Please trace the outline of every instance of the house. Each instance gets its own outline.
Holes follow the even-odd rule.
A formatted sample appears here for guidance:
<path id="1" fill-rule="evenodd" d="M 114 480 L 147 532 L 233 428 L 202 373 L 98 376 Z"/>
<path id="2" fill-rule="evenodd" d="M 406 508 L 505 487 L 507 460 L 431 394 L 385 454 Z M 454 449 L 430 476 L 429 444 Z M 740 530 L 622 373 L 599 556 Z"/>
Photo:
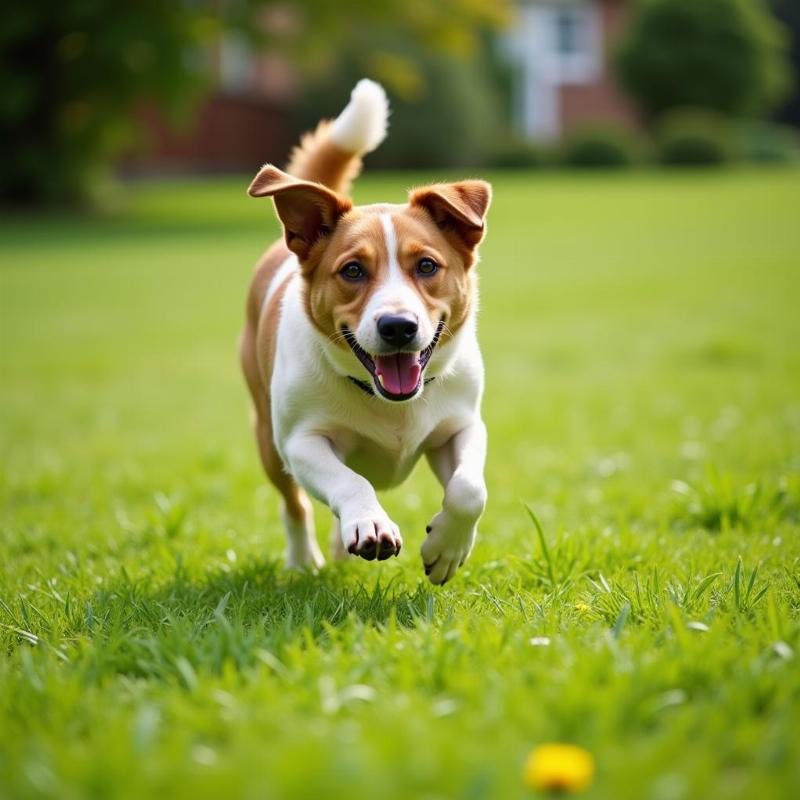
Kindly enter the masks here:
<path id="1" fill-rule="evenodd" d="M 241 35 L 227 34 L 209 52 L 213 88 L 201 101 L 188 120 L 176 129 L 157 106 L 147 105 L 139 110 L 137 121 L 145 146 L 127 156 L 121 164 L 123 171 L 130 173 L 174 173 L 252 171 L 267 160 L 283 161 L 294 143 L 295 135 L 290 121 L 293 97 L 297 83 L 297 76 L 286 59 L 266 53 L 256 54 Z"/>
<path id="2" fill-rule="evenodd" d="M 513 89 L 514 127 L 520 136 L 531 141 L 545 142 L 557 140 L 573 130 L 592 124 L 613 124 L 628 128 L 636 128 L 636 114 L 617 86 L 611 65 L 614 45 L 626 22 L 628 7 L 627 0 L 519 0 L 516 25 L 505 37 L 505 49 L 513 69 Z"/>

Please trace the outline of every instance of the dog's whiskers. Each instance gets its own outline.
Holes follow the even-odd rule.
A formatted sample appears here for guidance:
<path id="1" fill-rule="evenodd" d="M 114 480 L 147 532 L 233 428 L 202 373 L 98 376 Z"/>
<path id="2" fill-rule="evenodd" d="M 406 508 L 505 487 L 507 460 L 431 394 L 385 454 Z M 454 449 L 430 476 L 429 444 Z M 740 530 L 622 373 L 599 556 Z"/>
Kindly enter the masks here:
<path id="1" fill-rule="evenodd" d="M 346 341 L 347 337 L 343 331 L 338 331 L 334 333 L 327 336 L 328 340 L 332 343 L 335 344 L 341 341 Z"/>

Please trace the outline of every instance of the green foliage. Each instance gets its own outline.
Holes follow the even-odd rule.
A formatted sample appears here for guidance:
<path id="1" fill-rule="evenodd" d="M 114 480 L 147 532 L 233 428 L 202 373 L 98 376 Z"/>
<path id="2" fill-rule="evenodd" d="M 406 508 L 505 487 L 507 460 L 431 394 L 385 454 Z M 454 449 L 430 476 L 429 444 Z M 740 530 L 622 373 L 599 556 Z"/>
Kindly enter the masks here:
<path id="1" fill-rule="evenodd" d="M 441 54 L 458 59 L 469 57 L 480 48 L 486 30 L 501 28 L 509 22 L 512 11 L 511 0 L 479 4 L 471 0 L 441 0 L 435 4 L 402 0 L 384 0 L 366 3 L 361 0 L 343 0 L 335 4 L 326 0 L 301 0 L 288 4 L 275 0 L 232 0 L 223 7 L 226 25 L 242 32 L 255 46 L 287 56 L 305 75 L 323 78 L 337 68 L 342 59 L 356 58 L 362 66 L 398 93 L 420 88 L 422 77 L 413 60 L 405 59 L 396 52 L 395 43 L 413 43 L 421 52 Z"/>
<path id="2" fill-rule="evenodd" d="M 461 63 L 440 57 L 420 57 L 416 60 L 425 78 L 426 89 L 418 96 L 407 100 L 398 97 L 393 104 L 391 124 L 392 134 L 374 156 L 373 163 L 377 166 L 411 166 L 425 168 L 467 167 L 484 164 L 504 126 L 492 88 L 477 61 Z"/>
<path id="3" fill-rule="evenodd" d="M 496 190 L 481 262 L 480 336 L 488 374 L 483 408 L 490 436 L 487 476 L 490 500 L 473 555 L 454 581 L 439 590 L 426 583 L 418 555 L 426 524 L 441 504 L 441 488 L 423 463 L 402 488 L 381 497 L 407 542 L 399 560 L 330 564 L 317 576 L 285 573 L 277 496 L 262 474 L 248 421 L 248 398 L 234 353 L 252 263 L 278 231 L 270 205 L 245 197 L 248 179 L 191 180 L 132 186 L 126 213 L 101 219 L 60 216 L 0 220 L 0 322 L 10 346 L 0 348 L 0 791 L 3 800 L 82 798 L 384 798 L 530 799 L 519 774 L 532 746 L 550 741 L 574 742 L 591 750 L 599 769 L 586 798 L 716 798 L 791 798 L 800 782 L 800 474 L 800 317 L 796 312 L 800 183 L 794 170 L 744 168 L 721 172 L 536 173 L 487 175 Z M 355 186 L 359 203 L 401 200 L 409 187 L 447 174 L 366 175 Z M 317 528 L 324 543 L 330 515 L 317 507 Z"/>
<path id="4" fill-rule="evenodd" d="M 789 126 L 776 124 L 763 121 L 746 121 L 739 126 L 737 131 L 738 147 L 744 158 L 756 162 L 762 162 L 783 163 L 800 160 L 800 135 L 796 129 Z"/>
<path id="5" fill-rule="evenodd" d="M 549 149 L 544 146 L 522 140 L 512 139 L 495 146 L 489 161 L 492 167 L 504 169 L 526 169 L 547 166 L 553 162 L 553 156 Z"/>
<path id="6" fill-rule="evenodd" d="M 622 81 L 647 118 L 653 119 L 677 106 L 692 106 L 715 110 L 727 115 L 758 114 L 775 106 L 785 96 L 790 83 L 786 33 L 772 16 L 763 0 L 639 0 L 630 28 L 620 48 L 618 63 Z"/>
<path id="7" fill-rule="evenodd" d="M 82 203 L 109 175 L 114 158 L 138 141 L 137 111 L 143 103 L 156 103 L 173 122 L 185 116 L 196 99 L 211 86 L 212 49 L 224 32 L 231 31 L 249 40 L 254 48 L 283 54 L 300 74 L 327 75 L 345 52 L 359 53 L 361 67 L 385 81 L 392 91 L 430 92 L 423 112 L 451 91 L 467 106 L 466 89 L 477 74 L 471 66 L 457 67 L 449 59 L 468 58 L 481 48 L 484 28 L 502 25 L 508 17 L 509 3 L 476 4 L 470 0 L 449 0 L 434 4 L 387 0 L 380 2 L 301 0 L 290 4 L 268 0 L 165 2 L 158 0 L 115 4 L 112 12 L 104 0 L 63 0 L 57 3 L 21 3 L 0 27 L 0 62 L 3 86 L 0 95 L 0 138 L 7 156 L 0 164 L 0 204 L 37 205 Z M 466 110 L 458 120 L 465 126 L 467 157 L 481 149 L 483 118 Z M 412 59 L 393 58 L 391 43 L 407 41 L 439 67 L 422 74 Z M 478 112 L 489 110 L 478 83 Z M 428 73 L 444 86 L 426 87 Z"/>
<path id="8" fill-rule="evenodd" d="M 639 160 L 639 148 L 637 142 L 626 131 L 611 127 L 592 127 L 577 131 L 569 136 L 563 147 L 560 159 L 565 166 L 584 168 L 601 167 L 627 167 Z"/>
<path id="9" fill-rule="evenodd" d="M 138 103 L 151 98 L 178 113 L 186 100 L 203 87 L 200 50 L 216 32 L 218 23 L 193 11 L 193 7 L 183 3 L 164 3 L 157 0 L 116 4 L 112 12 L 103 0 L 69 0 L 55 4 L 21 3 L 0 25 L 0 55 L 3 89 L 0 93 L 0 136 L 6 156 L 0 163 L 0 202 L 31 203 L 57 203 L 84 199 L 91 185 L 107 167 L 110 158 L 132 142 L 135 131 L 130 119 Z"/>
<path id="10" fill-rule="evenodd" d="M 659 121 L 656 133 L 656 141 L 659 159 L 663 164 L 677 166 L 719 165 L 733 158 L 735 154 L 734 130 L 732 124 L 725 118 L 716 113 L 700 109 L 680 108 L 665 114 Z"/>
<path id="11" fill-rule="evenodd" d="M 505 132 L 505 119 L 500 112 L 498 96 L 490 78 L 487 49 L 481 48 L 470 57 L 457 59 L 427 52 L 411 41 L 381 38 L 377 31 L 369 37 L 385 55 L 380 61 L 351 52 L 326 77 L 315 80 L 301 96 L 297 127 L 308 128 L 315 125 L 321 115 L 335 115 L 345 102 L 355 81 L 364 74 L 386 81 L 391 79 L 389 68 L 399 69 L 407 63 L 414 66 L 406 76 L 417 77 L 391 99 L 390 135 L 377 151 L 369 156 L 369 164 L 380 168 L 404 166 L 428 168 L 466 167 L 485 164 L 497 141 Z M 390 46 L 392 55 L 390 60 L 386 55 Z"/>

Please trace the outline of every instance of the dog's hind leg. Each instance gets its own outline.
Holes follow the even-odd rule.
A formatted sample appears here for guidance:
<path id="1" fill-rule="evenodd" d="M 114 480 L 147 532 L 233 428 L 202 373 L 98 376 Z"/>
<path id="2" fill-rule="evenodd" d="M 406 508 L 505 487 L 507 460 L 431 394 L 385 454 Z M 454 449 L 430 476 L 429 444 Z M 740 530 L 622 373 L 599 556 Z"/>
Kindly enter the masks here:
<path id="1" fill-rule="evenodd" d="M 268 477 L 282 495 L 281 515 L 287 538 L 287 567 L 292 568 L 308 567 L 319 570 L 324 564 L 324 559 L 317 542 L 314 530 L 313 510 L 309 498 L 286 471 L 278 453 L 274 447 L 270 422 L 256 417 L 255 429 L 261 460 Z"/>
<path id="2" fill-rule="evenodd" d="M 313 510 L 309 498 L 286 471 L 274 444 L 271 425 L 269 396 L 263 386 L 256 358 L 254 328 L 247 326 L 240 342 L 240 356 L 245 378 L 253 400 L 253 422 L 259 453 L 265 472 L 282 496 L 281 515 L 288 542 L 287 553 L 287 566 L 291 568 L 308 567 L 318 569 L 324 565 L 324 559 L 317 542 L 314 531 Z"/>

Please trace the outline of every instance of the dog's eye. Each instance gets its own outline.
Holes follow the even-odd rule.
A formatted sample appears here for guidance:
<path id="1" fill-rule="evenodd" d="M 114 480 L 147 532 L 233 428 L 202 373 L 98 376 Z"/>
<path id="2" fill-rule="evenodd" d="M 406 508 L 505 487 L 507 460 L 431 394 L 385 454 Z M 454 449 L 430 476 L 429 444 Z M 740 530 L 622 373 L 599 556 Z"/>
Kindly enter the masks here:
<path id="1" fill-rule="evenodd" d="M 366 277 L 366 273 L 361 265 L 356 261 L 351 261 L 344 265 L 339 274 L 346 280 L 352 282 L 357 282 Z"/>
<path id="2" fill-rule="evenodd" d="M 419 260 L 417 267 L 418 274 L 425 276 L 433 275 L 438 269 L 437 263 L 431 258 L 426 257 Z"/>

